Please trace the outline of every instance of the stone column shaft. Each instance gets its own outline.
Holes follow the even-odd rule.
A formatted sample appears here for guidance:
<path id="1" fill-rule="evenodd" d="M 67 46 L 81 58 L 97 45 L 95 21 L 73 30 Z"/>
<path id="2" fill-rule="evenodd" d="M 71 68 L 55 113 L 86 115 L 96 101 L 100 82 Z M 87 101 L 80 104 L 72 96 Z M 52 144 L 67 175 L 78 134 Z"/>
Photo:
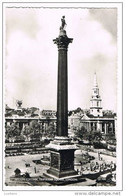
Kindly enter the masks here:
<path id="1" fill-rule="evenodd" d="M 68 87 L 67 64 L 67 51 L 69 43 L 72 43 L 73 38 L 68 38 L 64 29 L 63 28 L 60 32 L 59 37 L 53 40 L 56 45 L 57 43 L 58 51 L 58 77 L 57 100 L 57 136 L 69 137 L 68 136 Z"/>
<path id="2" fill-rule="evenodd" d="M 67 49 L 59 49 L 58 54 L 58 85 L 57 102 L 57 136 L 68 136 L 68 84 L 67 67 Z"/>

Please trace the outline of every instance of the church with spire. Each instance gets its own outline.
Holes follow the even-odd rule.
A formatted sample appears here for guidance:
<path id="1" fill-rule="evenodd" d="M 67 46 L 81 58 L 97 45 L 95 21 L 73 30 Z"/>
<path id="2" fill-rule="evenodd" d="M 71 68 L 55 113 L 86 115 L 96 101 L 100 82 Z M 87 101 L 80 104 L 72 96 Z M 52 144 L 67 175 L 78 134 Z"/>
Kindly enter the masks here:
<path id="1" fill-rule="evenodd" d="M 88 131 L 99 131 L 103 134 L 106 135 L 111 134 L 109 133 L 115 134 L 116 130 L 116 116 L 113 115 L 115 114 L 106 114 L 103 112 L 103 108 L 101 104 L 102 100 L 100 95 L 99 92 L 99 88 L 97 80 L 97 75 L 98 74 L 94 73 L 94 80 L 93 84 L 91 97 L 90 100 L 90 107 L 89 109 L 90 113 L 88 114 L 84 113 L 84 114 L 80 120 L 80 127 L 84 126 L 87 130 Z"/>

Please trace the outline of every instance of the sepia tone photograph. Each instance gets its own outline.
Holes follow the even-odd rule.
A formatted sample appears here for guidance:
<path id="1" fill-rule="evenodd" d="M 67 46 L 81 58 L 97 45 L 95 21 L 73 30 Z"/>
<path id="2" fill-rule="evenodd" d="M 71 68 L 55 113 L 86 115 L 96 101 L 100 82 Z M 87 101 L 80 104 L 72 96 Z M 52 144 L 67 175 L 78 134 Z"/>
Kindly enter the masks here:
<path id="1" fill-rule="evenodd" d="M 122 149 L 122 129 L 120 124 L 122 124 L 120 113 L 121 106 L 119 102 L 119 97 L 121 97 L 121 80 L 118 79 L 122 77 L 120 70 L 122 66 L 119 62 L 119 23 L 121 7 L 116 4 L 75 4 L 44 3 L 4 3 L 3 8 L 3 36 L 4 40 L 3 45 L 4 56 L 3 63 L 3 96 L 4 120 L 3 127 L 4 131 L 3 136 L 4 150 L 3 148 L 4 189 L 13 190 L 19 187 L 24 190 L 28 187 L 38 189 L 46 187 L 63 187 L 72 189 L 72 187 L 81 187 L 106 189 L 115 190 L 122 185 L 121 181 L 122 171 L 118 171 L 122 166 L 122 161 L 121 157 Z"/>

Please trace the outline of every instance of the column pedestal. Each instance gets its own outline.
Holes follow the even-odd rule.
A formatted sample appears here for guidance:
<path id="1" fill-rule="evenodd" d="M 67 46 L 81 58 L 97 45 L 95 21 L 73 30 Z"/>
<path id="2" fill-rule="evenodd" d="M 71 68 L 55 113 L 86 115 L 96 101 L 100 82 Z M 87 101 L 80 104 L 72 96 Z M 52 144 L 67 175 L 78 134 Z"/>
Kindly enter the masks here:
<path id="1" fill-rule="evenodd" d="M 71 143 L 69 138 L 67 137 L 55 137 L 55 140 L 53 141 L 48 145 L 47 146 L 48 149 L 50 149 L 50 166 L 49 170 L 47 170 L 46 176 L 53 178 L 68 178 L 79 176 L 75 170 L 74 169 L 74 151 L 79 148 L 77 148 L 76 145 L 75 145 Z"/>

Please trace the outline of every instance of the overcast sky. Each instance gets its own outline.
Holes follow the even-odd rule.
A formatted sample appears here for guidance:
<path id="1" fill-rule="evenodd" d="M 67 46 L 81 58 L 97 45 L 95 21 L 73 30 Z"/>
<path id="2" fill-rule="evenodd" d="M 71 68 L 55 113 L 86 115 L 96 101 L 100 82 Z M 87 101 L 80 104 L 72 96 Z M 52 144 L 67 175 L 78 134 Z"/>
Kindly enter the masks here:
<path id="1" fill-rule="evenodd" d="M 82 109 L 90 107 L 90 101 L 92 90 L 94 73 L 96 70 L 98 84 L 99 86 L 103 109 L 110 109 L 116 111 L 117 85 L 117 16 L 117 9 L 112 8 L 92 9 L 64 9 L 34 8 L 6 8 L 5 12 L 6 18 L 5 22 L 6 28 L 6 54 L 5 63 L 6 103 L 13 108 L 14 100 L 18 99 L 23 101 L 23 107 L 30 107 L 35 106 L 41 109 L 56 109 L 57 97 L 57 76 L 58 54 L 57 46 L 52 42 L 59 34 L 59 28 L 61 24 L 61 19 L 62 15 L 65 15 L 67 24 L 66 29 L 68 37 L 73 39 L 73 43 L 69 44 L 68 55 L 68 104 L 69 109 L 75 109 L 80 106 Z"/>

